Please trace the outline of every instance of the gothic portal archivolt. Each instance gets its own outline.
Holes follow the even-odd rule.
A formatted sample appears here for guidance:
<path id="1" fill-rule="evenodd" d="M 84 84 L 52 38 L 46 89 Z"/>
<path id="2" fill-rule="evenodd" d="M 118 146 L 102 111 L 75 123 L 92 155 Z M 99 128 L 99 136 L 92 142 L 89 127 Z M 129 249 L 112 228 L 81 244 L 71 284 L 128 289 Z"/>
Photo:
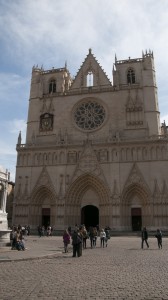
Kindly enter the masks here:
<path id="1" fill-rule="evenodd" d="M 72 183 L 67 192 L 65 202 L 66 213 L 65 214 L 67 217 L 66 224 L 81 224 L 81 210 L 84 206 L 91 205 L 96 206 L 99 210 L 99 222 L 100 226 L 105 226 L 105 224 L 109 224 L 109 221 L 110 195 L 108 188 L 104 183 L 104 182 L 97 177 L 89 174 L 86 174 L 81 176 Z M 86 199 L 88 195 L 88 200 Z"/>
<path id="2" fill-rule="evenodd" d="M 130 184 L 126 189 L 124 189 L 121 199 L 121 224 L 123 228 L 127 228 L 128 230 L 132 230 L 134 225 L 132 224 L 133 220 L 133 218 L 137 219 L 137 222 L 139 222 L 139 228 L 137 228 L 139 231 L 142 224 L 146 226 L 147 226 L 151 223 L 150 217 L 151 219 L 150 203 L 149 198 L 150 200 L 150 193 L 148 189 L 144 186 L 139 183 L 135 183 Z"/>
<path id="3" fill-rule="evenodd" d="M 56 209 L 57 197 L 53 190 L 50 188 L 45 186 L 41 186 L 34 190 L 31 196 L 30 210 L 29 219 L 29 223 L 39 225 L 49 225 L 46 223 L 54 224 L 55 219 L 56 215 Z"/>

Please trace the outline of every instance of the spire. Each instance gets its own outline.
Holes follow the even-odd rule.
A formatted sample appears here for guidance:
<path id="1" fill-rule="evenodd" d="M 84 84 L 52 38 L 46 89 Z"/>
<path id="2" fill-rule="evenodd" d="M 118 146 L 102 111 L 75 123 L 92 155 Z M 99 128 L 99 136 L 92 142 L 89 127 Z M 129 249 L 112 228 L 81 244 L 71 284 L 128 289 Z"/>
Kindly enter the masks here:
<path id="1" fill-rule="evenodd" d="M 18 145 L 22 144 L 21 143 L 22 138 L 21 137 L 21 131 L 19 132 L 18 141 Z"/>
<path id="2" fill-rule="evenodd" d="M 117 61 L 117 57 L 115 53 L 115 64 Z"/>

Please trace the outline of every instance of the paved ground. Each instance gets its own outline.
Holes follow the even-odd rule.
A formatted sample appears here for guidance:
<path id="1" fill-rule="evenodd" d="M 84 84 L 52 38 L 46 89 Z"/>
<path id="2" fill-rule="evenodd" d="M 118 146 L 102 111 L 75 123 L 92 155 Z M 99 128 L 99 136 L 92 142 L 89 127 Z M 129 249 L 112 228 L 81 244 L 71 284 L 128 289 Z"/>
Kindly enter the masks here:
<path id="1" fill-rule="evenodd" d="M 28 237 L 26 243 L 27 250 L 22 252 L 13 250 L 0 249 L 0 300 L 34 300 L 38 299 L 45 300 L 78 300 L 89 299 L 96 300 L 100 299 L 131 300 L 168 300 L 168 238 L 163 238 L 163 250 L 158 250 L 155 238 L 149 238 L 150 249 L 140 249 L 140 238 L 136 237 L 112 237 L 109 242 L 107 248 L 100 248 L 99 239 L 95 250 L 88 247 L 80 258 L 72 258 L 72 251 L 67 254 L 63 253 L 63 245 L 61 237 L 42 238 L 34 237 Z"/>

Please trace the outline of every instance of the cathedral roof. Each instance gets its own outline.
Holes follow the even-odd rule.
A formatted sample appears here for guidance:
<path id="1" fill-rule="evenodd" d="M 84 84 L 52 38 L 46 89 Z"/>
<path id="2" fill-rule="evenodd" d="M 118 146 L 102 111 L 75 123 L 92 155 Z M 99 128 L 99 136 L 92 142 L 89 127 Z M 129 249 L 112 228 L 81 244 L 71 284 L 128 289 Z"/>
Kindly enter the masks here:
<path id="1" fill-rule="evenodd" d="M 95 78 L 94 82 L 94 86 L 105 85 L 111 86 L 112 85 L 107 75 L 98 62 L 93 54 L 91 49 L 89 49 L 89 52 L 81 66 L 78 71 L 76 75 L 72 84 L 71 88 L 79 88 L 83 86 L 86 86 L 86 80 L 84 80 L 84 76 L 85 77 L 91 72 Z"/>

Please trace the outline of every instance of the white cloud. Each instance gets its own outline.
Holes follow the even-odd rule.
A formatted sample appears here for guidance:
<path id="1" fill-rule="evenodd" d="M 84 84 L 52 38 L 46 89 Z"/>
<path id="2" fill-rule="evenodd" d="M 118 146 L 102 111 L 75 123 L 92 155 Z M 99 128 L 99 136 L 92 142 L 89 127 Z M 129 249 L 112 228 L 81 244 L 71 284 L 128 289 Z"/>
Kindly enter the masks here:
<path id="1" fill-rule="evenodd" d="M 46 57 L 49 63 L 57 62 L 63 59 L 62 53 L 69 57 L 80 57 L 80 54 L 85 54 L 89 47 L 94 47 L 96 53 L 102 52 L 102 47 L 105 54 L 109 53 L 109 49 L 112 45 L 121 55 L 135 55 L 140 52 L 142 47 L 152 47 L 154 42 L 157 43 L 154 39 L 156 30 L 160 33 L 157 39 L 161 39 L 167 29 L 167 17 L 165 12 L 168 5 L 164 0 L 160 6 L 156 1 L 142 1 L 133 6 L 131 1 L 126 0 L 116 1 L 110 1 L 108 0 L 100 2 L 96 1 L 81 1 L 73 0 L 70 2 L 65 0 L 52 2 L 48 0 L 30 0 L 28 1 L 17 1 L 12 5 L 7 2 L 6 12 L 2 18 L 2 22 L 9 26 L 4 26 L 2 34 L 6 37 L 6 41 L 10 40 L 14 46 L 9 49 L 10 54 L 22 57 L 22 62 L 26 64 L 29 58 L 31 60 L 35 59 L 40 60 L 39 63 L 44 63 L 43 59 Z M 159 18 L 159 22 L 155 21 Z M 150 4 L 150 11 L 148 8 Z"/>

